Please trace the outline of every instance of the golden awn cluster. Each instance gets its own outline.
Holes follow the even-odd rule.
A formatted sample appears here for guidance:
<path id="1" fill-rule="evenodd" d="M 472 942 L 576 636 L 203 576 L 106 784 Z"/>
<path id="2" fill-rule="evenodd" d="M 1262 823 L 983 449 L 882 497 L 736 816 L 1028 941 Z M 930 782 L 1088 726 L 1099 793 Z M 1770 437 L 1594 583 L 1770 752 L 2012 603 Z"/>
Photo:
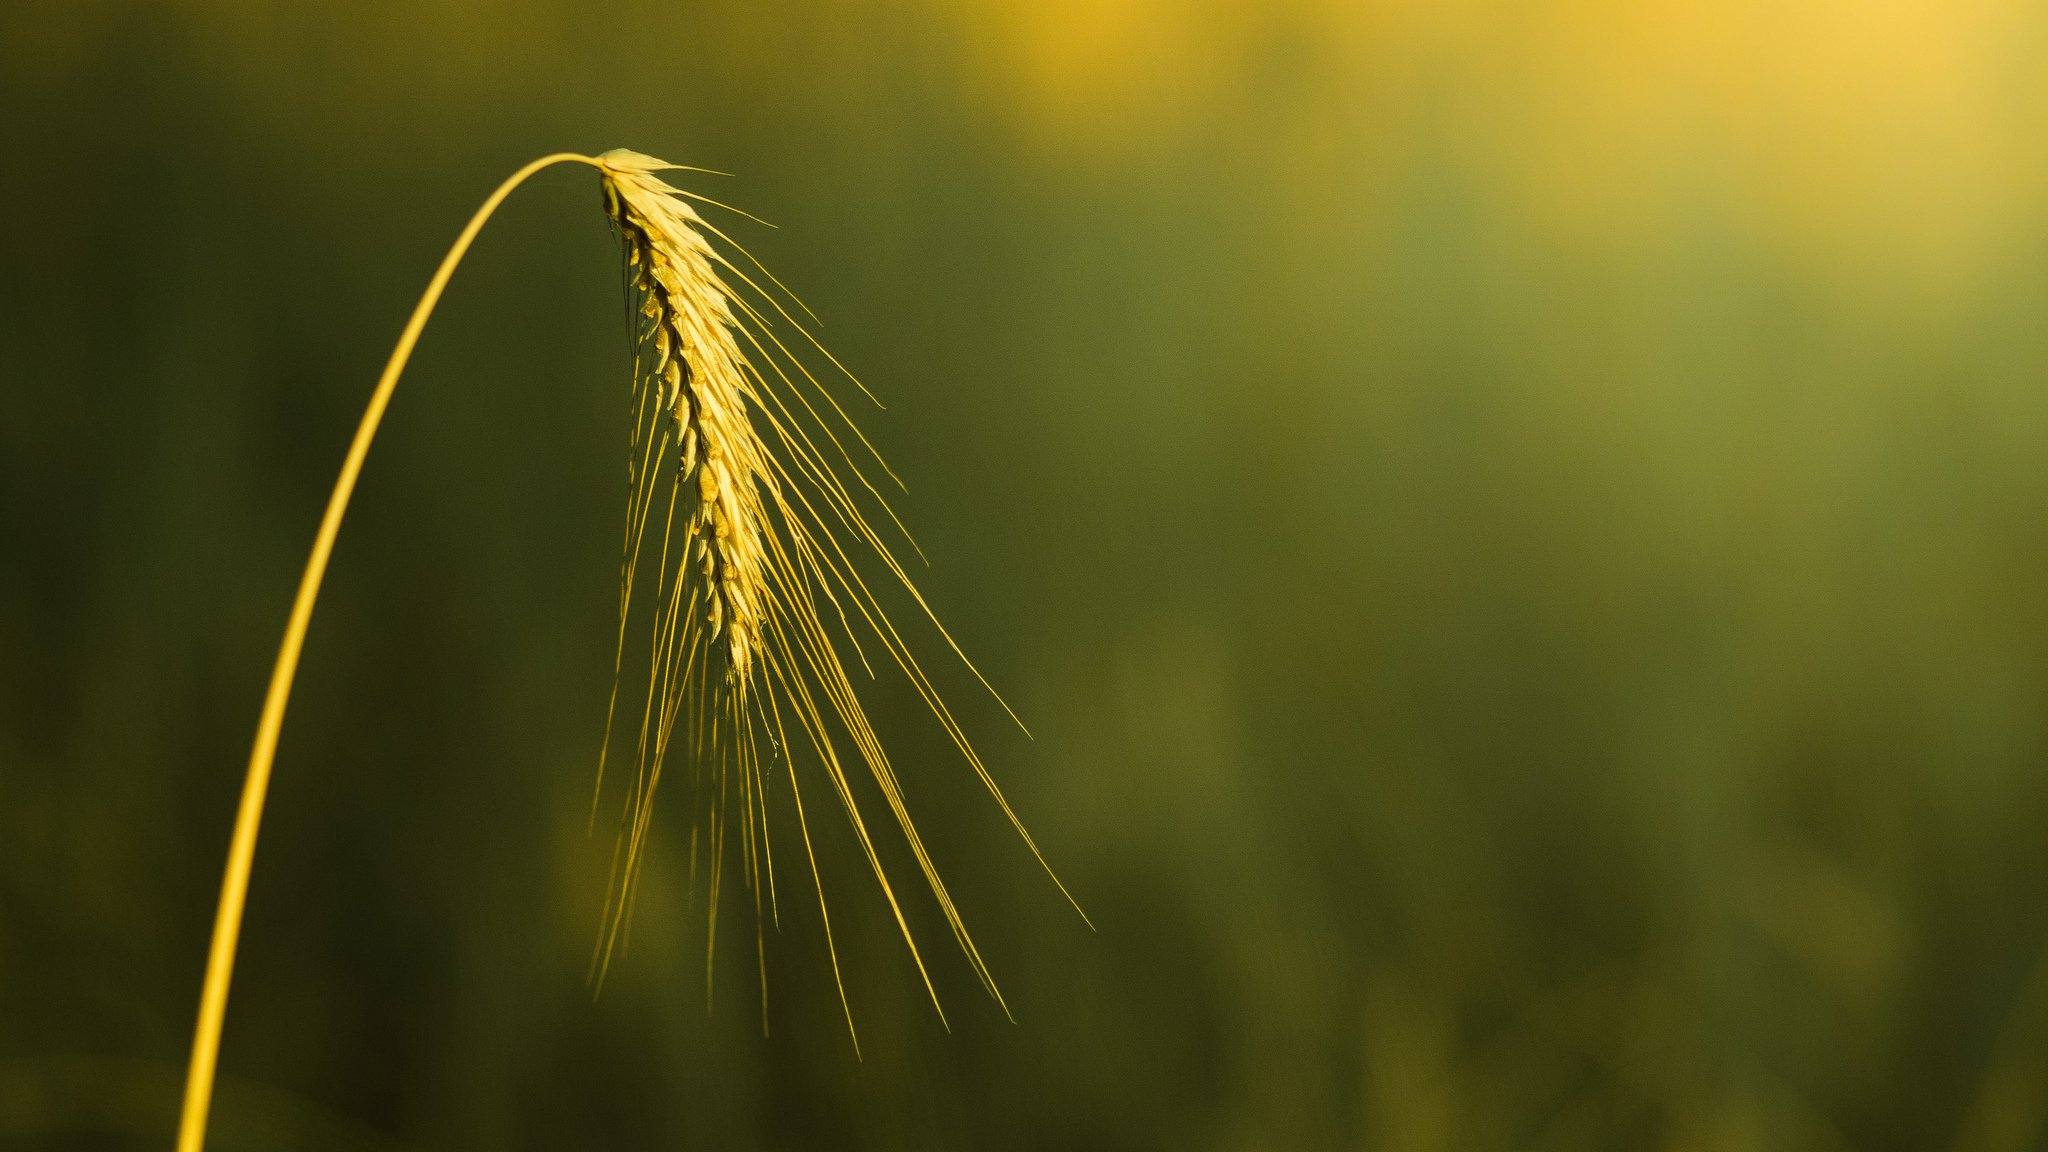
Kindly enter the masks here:
<path id="1" fill-rule="evenodd" d="M 827 619 L 865 664 L 855 625 L 906 675 L 1026 840 L 1030 839 L 904 640 L 857 572 L 842 535 L 875 554 L 922 608 L 924 602 L 888 545 L 867 521 L 844 475 L 886 512 L 886 506 L 847 448 L 842 431 L 873 452 L 838 404 L 774 330 L 784 325 L 812 348 L 823 351 L 773 293 L 711 247 L 707 235 L 731 242 L 659 173 L 677 166 L 622 149 L 598 156 L 606 209 L 622 239 L 637 321 L 627 527 L 620 602 L 621 654 L 642 551 L 658 546 L 651 663 L 637 738 L 635 786 L 621 839 L 622 857 L 596 962 L 599 974 L 624 926 L 654 793 L 681 721 L 687 719 L 691 760 L 710 780 L 698 790 L 705 807 L 714 939 L 721 866 L 737 814 L 741 862 L 758 914 L 764 891 L 774 912 L 774 870 L 767 815 L 772 771 L 786 778 L 815 887 L 817 881 L 795 758 L 816 759 L 844 809 L 920 969 L 925 970 L 849 782 L 843 740 L 878 786 L 956 940 L 990 993 L 1001 997 L 909 815 L 887 754 L 864 714 Z M 731 289 L 726 274 L 752 289 L 760 308 Z"/>

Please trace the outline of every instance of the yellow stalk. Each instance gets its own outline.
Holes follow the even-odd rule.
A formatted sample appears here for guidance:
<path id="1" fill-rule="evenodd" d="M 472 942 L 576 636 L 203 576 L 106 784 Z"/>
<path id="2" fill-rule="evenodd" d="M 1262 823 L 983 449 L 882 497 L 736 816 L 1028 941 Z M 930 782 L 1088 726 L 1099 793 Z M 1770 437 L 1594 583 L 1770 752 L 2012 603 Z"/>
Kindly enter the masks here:
<path id="1" fill-rule="evenodd" d="M 179 1130 L 177 1152 L 201 1152 L 213 1088 L 222 1025 L 257 836 L 278 738 L 305 636 L 338 530 L 368 451 L 400 375 L 445 286 L 481 228 L 510 193 L 536 172 L 558 163 L 575 162 L 598 167 L 593 158 L 573 153 L 557 153 L 534 160 L 507 178 L 478 209 L 446 255 L 410 317 L 373 392 L 332 491 L 297 593 L 270 681 L 244 783 L 212 935 Z"/>

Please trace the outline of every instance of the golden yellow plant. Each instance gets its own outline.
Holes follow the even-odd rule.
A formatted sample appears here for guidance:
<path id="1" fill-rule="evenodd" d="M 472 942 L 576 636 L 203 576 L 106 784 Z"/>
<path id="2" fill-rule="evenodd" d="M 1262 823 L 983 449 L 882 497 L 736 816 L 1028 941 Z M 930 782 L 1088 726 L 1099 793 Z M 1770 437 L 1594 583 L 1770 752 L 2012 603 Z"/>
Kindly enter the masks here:
<path id="1" fill-rule="evenodd" d="M 775 330 L 780 325 L 839 367 L 771 291 L 712 247 L 707 236 L 733 243 L 690 203 L 714 203 L 669 185 L 659 173 L 681 168 L 639 153 L 616 149 L 594 157 L 562 152 L 532 161 L 502 183 L 474 214 L 430 280 L 377 383 L 331 494 L 280 645 L 245 779 L 210 947 L 180 1126 L 179 1152 L 202 1148 L 228 989 L 260 819 L 284 712 L 311 614 L 347 504 L 396 382 L 447 282 L 483 225 L 510 193 L 533 174 L 557 163 L 581 163 L 598 171 L 605 209 L 623 244 L 634 317 L 628 501 L 620 587 L 618 644 L 604 746 L 610 748 L 640 558 L 657 544 L 649 666 L 635 742 L 634 781 L 626 804 L 592 974 L 599 981 L 628 924 L 656 792 L 669 751 L 686 742 L 705 796 L 704 834 L 710 859 L 708 952 L 714 946 L 721 873 L 736 814 L 742 877 L 753 898 L 760 955 L 763 894 L 774 916 L 774 868 L 768 821 L 771 787 L 786 778 L 848 1027 L 853 1029 L 796 768 L 799 757 L 817 763 L 840 801 L 936 1008 L 937 995 L 851 785 L 849 765 L 863 766 L 879 790 L 960 948 L 992 997 L 1003 1000 L 913 823 L 888 756 L 865 715 L 839 654 L 842 641 L 867 665 L 854 622 L 908 679 L 1042 865 L 1043 857 L 852 560 L 849 550 L 871 552 L 966 663 L 860 504 L 888 508 L 838 435 L 845 430 L 886 470 L 837 402 Z M 728 275 L 753 291 L 759 305 L 730 288 Z M 748 256 L 749 265 L 779 291 L 781 285 Z"/>

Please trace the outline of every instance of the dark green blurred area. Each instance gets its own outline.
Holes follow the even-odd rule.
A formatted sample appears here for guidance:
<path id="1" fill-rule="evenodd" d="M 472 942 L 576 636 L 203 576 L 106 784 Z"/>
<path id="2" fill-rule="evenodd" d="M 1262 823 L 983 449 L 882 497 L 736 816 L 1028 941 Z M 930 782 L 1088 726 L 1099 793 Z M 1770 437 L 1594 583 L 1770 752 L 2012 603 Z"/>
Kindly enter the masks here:
<path id="1" fill-rule="evenodd" d="M 0 1148 L 168 1147 L 227 832 L 277 632 L 347 437 L 408 308 L 469 211 L 514 166 L 549 150 L 629 147 L 738 175 L 692 184 L 783 226 L 733 228 L 823 319 L 822 337 L 890 406 L 856 414 L 910 488 L 894 502 L 932 559 L 921 587 L 1034 732 L 1027 741 L 928 634 L 921 649 L 1097 933 L 1068 908 L 904 685 L 882 677 L 867 696 L 920 821 L 1017 1019 L 983 996 L 927 899 L 912 906 L 952 1028 L 938 1021 L 841 817 L 812 816 L 862 1054 L 853 1056 L 808 892 L 791 882 L 767 944 L 767 1038 L 746 916 L 724 919 L 707 1014 L 704 905 L 681 816 L 660 821 L 631 947 L 594 1003 L 584 979 L 612 842 L 585 827 L 610 669 L 625 420 L 617 256 L 588 173 L 554 170 L 514 196 L 462 268 L 409 370 L 345 527 L 284 732 L 225 1038 L 212 1148 L 2035 1149 L 2048 1142 L 2048 151 L 2048 13 L 2028 4 L 1715 6 L 1162 3 L 715 5 L 82 3 L 0 11 L 0 1109 Z"/>

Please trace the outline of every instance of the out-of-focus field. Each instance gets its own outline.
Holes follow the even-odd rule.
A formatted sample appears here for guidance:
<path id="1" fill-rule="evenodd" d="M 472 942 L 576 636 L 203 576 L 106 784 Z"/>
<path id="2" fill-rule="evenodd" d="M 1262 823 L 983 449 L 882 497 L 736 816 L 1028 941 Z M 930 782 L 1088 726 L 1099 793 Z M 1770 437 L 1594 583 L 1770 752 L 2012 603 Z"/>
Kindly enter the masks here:
<path id="1" fill-rule="evenodd" d="M 630 948 L 594 1004 L 584 980 L 612 843 L 585 825 L 610 668 L 626 419 L 617 258 L 587 172 L 552 171 L 513 198 L 462 270 L 410 368 L 343 534 L 286 728 L 225 1037 L 215 1149 L 2039 1149 L 2048 1137 L 2048 131 L 2048 7 L 2000 0 L 1469 4 L 1124 0 L 842 4 L 14 0 L 0 20 L 0 1148 L 167 1147 L 227 832 L 273 643 L 346 437 L 414 297 L 467 214 L 504 173 L 541 152 L 626 146 L 736 175 L 691 180 L 781 226 L 730 228 L 818 313 L 825 341 L 890 407 L 856 413 L 910 488 L 894 502 L 932 560 L 922 587 L 1035 737 L 928 650 L 998 778 L 1100 930 L 1081 925 L 904 685 L 881 677 L 868 694 L 919 818 L 1018 1020 L 983 996 L 929 901 L 910 902 L 952 1029 L 939 1025 L 842 818 L 811 816 L 863 1058 L 853 1057 L 808 895 L 793 883 L 769 939 L 766 1039 L 743 901 L 729 900 L 707 1011 L 703 891 L 689 876 L 686 772 L 667 795 Z"/>

